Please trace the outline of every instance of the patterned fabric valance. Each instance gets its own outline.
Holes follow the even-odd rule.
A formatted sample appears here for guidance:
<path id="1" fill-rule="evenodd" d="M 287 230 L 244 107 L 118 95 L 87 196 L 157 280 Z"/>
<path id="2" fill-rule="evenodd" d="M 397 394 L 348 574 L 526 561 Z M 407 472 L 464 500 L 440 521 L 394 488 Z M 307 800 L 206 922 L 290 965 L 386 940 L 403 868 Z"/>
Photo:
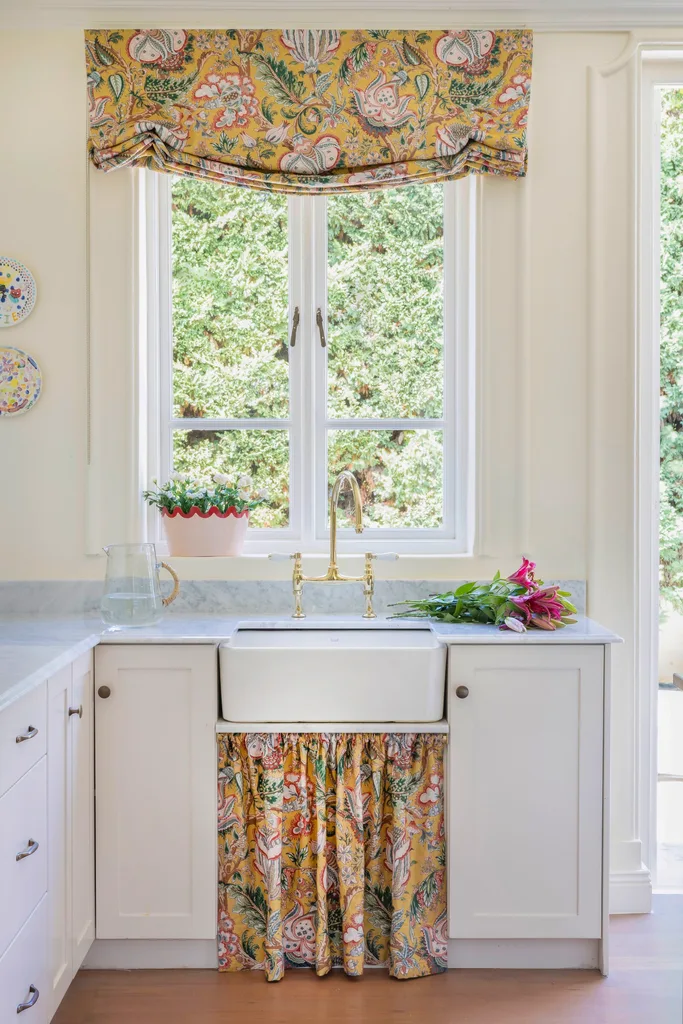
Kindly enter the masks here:
<path id="1" fill-rule="evenodd" d="M 87 81 L 90 106 L 90 155 L 96 167 L 107 170 L 132 164 L 266 190 L 298 193 L 326 193 L 452 179 L 474 171 L 521 177 L 526 171 L 526 128 L 531 77 L 532 33 L 526 30 L 503 31 L 171 30 L 90 30 L 86 32 Z"/>

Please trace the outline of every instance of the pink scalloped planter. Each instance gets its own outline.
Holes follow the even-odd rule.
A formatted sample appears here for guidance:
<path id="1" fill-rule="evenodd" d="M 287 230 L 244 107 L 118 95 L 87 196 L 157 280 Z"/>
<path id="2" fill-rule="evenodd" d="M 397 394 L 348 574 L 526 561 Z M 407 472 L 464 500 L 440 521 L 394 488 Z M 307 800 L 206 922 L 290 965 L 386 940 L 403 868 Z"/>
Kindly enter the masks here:
<path id="1" fill-rule="evenodd" d="M 241 554 L 245 542 L 248 525 L 248 509 L 239 514 L 233 506 L 222 514 L 217 508 L 213 508 L 207 513 L 194 506 L 187 514 L 176 508 L 171 514 L 162 508 L 163 521 L 170 555 L 185 557 L 229 557 Z"/>

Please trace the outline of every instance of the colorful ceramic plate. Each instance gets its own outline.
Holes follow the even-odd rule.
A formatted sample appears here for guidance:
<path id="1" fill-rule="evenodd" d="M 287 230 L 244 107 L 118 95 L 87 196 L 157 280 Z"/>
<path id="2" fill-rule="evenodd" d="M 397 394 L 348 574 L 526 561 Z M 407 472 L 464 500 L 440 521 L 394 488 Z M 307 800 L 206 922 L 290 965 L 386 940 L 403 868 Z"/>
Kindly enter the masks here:
<path id="1" fill-rule="evenodd" d="M 0 417 L 24 413 L 34 405 L 40 396 L 42 387 L 42 377 L 39 367 L 33 358 L 21 350 L 10 347 L 0 347 Z"/>
<path id="2" fill-rule="evenodd" d="M 36 299 L 37 290 L 35 281 L 29 270 L 21 263 L 10 258 L 0 256 L 0 328 L 13 326 L 29 316 L 33 309 Z"/>

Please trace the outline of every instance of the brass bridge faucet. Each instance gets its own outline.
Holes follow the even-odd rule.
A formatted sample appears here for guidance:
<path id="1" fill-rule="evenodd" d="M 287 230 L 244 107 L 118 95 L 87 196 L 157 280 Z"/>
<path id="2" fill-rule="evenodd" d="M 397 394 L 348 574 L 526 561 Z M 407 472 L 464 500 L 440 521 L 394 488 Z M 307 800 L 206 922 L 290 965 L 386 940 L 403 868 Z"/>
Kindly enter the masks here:
<path id="1" fill-rule="evenodd" d="M 326 575 L 313 577 L 304 575 L 302 569 L 302 554 L 298 552 L 288 557 L 294 559 L 294 566 L 292 579 L 295 607 L 292 618 L 301 619 L 306 617 L 302 607 L 303 583 L 362 583 L 365 606 L 363 618 L 372 619 L 376 617 L 373 607 L 374 583 L 373 559 L 380 557 L 366 551 L 363 576 L 345 576 L 340 573 L 337 563 L 337 512 L 340 493 L 346 481 L 350 485 L 354 504 L 355 532 L 359 534 L 363 532 L 362 515 L 362 500 L 358 484 L 353 474 L 345 469 L 338 476 L 333 486 L 330 499 L 330 557 Z M 384 556 L 395 560 L 396 555 Z M 271 555 L 271 559 L 279 557 Z"/>

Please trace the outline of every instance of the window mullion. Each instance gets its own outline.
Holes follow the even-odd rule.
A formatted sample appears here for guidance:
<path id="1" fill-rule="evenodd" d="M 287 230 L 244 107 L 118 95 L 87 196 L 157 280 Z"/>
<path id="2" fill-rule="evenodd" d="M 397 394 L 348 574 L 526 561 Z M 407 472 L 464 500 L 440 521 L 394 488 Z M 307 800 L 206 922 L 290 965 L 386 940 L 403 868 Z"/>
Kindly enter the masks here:
<path id="1" fill-rule="evenodd" d="M 289 252 L 288 268 L 289 282 L 289 322 L 290 336 L 295 307 L 299 309 L 300 321 L 294 348 L 290 347 L 288 351 L 290 399 L 289 434 L 290 528 L 297 538 L 302 536 L 307 499 L 303 469 L 303 449 L 305 434 L 303 415 L 303 406 L 305 363 L 305 305 L 302 276 L 304 243 L 304 227 L 300 197 L 290 196 L 288 200 Z"/>
<path id="2" fill-rule="evenodd" d="M 314 421 L 313 425 L 314 447 L 314 462 L 312 469 L 315 490 L 314 499 L 314 538 L 318 540 L 327 536 L 328 457 L 327 452 L 328 441 L 327 430 L 327 349 L 322 346 L 316 319 L 317 309 L 321 312 L 326 338 L 328 334 L 327 303 L 327 280 L 328 270 L 327 247 L 327 199 L 323 196 L 311 197 L 313 213 L 313 256 L 314 300 L 312 304 L 312 329 L 311 344 L 313 356 L 312 362 L 314 371 L 313 394 Z"/>

